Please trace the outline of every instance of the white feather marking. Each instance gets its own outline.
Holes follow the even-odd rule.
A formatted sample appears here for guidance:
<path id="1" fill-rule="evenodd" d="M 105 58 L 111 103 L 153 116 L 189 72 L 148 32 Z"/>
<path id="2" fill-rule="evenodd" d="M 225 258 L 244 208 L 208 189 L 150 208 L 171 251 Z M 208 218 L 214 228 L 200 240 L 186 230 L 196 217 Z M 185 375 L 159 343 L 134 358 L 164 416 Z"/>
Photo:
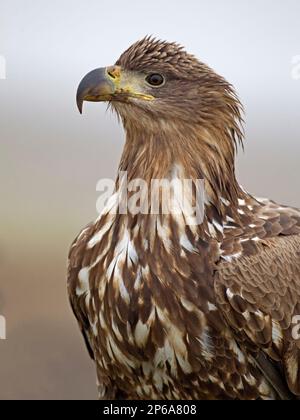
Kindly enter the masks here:
<path id="1" fill-rule="evenodd" d="M 100 325 L 103 330 L 107 330 L 107 326 L 102 312 L 101 310 L 99 318 L 100 322 Z"/>
<path id="2" fill-rule="evenodd" d="M 214 347 L 211 340 L 208 327 L 205 327 L 201 335 L 201 337 L 196 337 L 197 341 L 199 341 L 202 347 L 202 356 L 208 361 L 212 361 L 214 356 Z"/>
<path id="3" fill-rule="evenodd" d="M 243 315 L 248 322 L 251 320 L 251 316 L 249 311 L 248 310 L 244 312 L 243 311 Z"/>
<path id="4" fill-rule="evenodd" d="M 224 229 L 230 230 L 229 229 L 233 230 L 236 229 L 236 226 L 234 226 L 224 225 Z"/>
<path id="5" fill-rule="evenodd" d="M 148 325 L 143 323 L 139 320 L 136 326 L 134 333 L 135 340 L 137 345 L 140 347 L 144 347 L 146 344 L 150 331 L 150 329 Z"/>
<path id="6" fill-rule="evenodd" d="M 219 232 L 223 233 L 223 226 L 215 220 L 212 221 L 212 222 L 215 227 Z"/>
<path id="7" fill-rule="evenodd" d="M 243 253 L 239 252 L 238 253 L 226 256 L 222 256 L 223 259 L 228 262 L 232 262 L 233 260 L 238 258 L 242 256 L 242 254 Z"/>
<path id="8" fill-rule="evenodd" d="M 229 200 L 225 199 L 226 198 L 221 197 L 221 201 L 224 205 L 229 206 L 230 206 L 230 204 Z"/>
<path id="9" fill-rule="evenodd" d="M 212 225 L 214 224 L 208 223 L 208 227 L 209 233 L 212 238 L 216 238 L 217 234 L 214 226 Z"/>
<path id="10" fill-rule="evenodd" d="M 148 362 L 143 362 L 142 365 L 143 372 L 146 377 L 149 377 L 152 370 L 152 365 L 153 367 L 152 363 Z"/>
<path id="11" fill-rule="evenodd" d="M 114 323 L 116 322 L 112 321 L 112 329 L 114 332 L 118 340 L 121 342 L 123 341 L 123 338 L 120 332 L 118 326 Z"/>
<path id="12" fill-rule="evenodd" d="M 131 368 L 135 370 L 136 366 L 135 360 L 132 360 L 127 357 L 119 348 L 112 337 L 109 334 L 107 337 L 107 350 L 110 346 L 112 353 L 111 355 L 112 359 L 116 360 L 124 366 L 124 365 L 131 371 L 130 367 Z"/>
<path id="13" fill-rule="evenodd" d="M 254 313 L 256 316 L 262 319 L 265 319 L 265 316 L 262 311 L 258 310 L 257 309 Z"/>
<path id="14" fill-rule="evenodd" d="M 173 244 L 170 238 L 170 231 L 168 226 L 162 224 L 160 220 L 160 218 L 156 218 L 156 222 L 157 232 L 158 235 L 162 241 L 167 251 L 170 251 L 172 247 Z"/>
<path id="15" fill-rule="evenodd" d="M 249 373 L 245 375 L 245 378 L 248 384 L 252 386 L 255 386 L 257 383 L 256 379 L 254 378 L 252 374 Z"/>
<path id="16" fill-rule="evenodd" d="M 93 333 L 96 338 L 98 335 L 98 324 L 96 320 L 94 323 L 91 323 Z"/>
<path id="17" fill-rule="evenodd" d="M 243 390 L 244 388 L 243 382 L 242 381 L 240 377 L 239 380 L 239 381 L 237 385 L 236 386 L 237 389 L 239 390 Z"/>
<path id="18" fill-rule="evenodd" d="M 100 230 L 100 231 L 95 234 L 88 243 L 87 248 L 90 249 L 91 249 L 99 243 L 100 243 L 103 237 L 111 227 L 113 223 L 113 221 L 110 221 L 104 225 Z"/>
<path id="19" fill-rule="evenodd" d="M 289 377 L 290 378 L 292 383 L 295 385 L 298 377 L 299 367 L 299 363 L 296 357 L 296 353 L 291 353 L 287 359 L 286 365 Z"/>
<path id="20" fill-rule="evenodd" d="M 78 275 L 78 281 L 76 289 L 76 294 L 77 296 L 81 296 L 86 293 L 90 290 L 89 285 L 89 275 L 90 269 L 89 267 L 85 267 L 81 269 Z"/>
<path id="21" fill-rule="evenodd" d="M 126 324 L 126 328 L 128 337 L 128 341 L 130 345 L 135 346 L 134 337 L 133 338 L 132 328 L 129 322 L 127 320 Z"/>
<path id="22" fill-rule="evenodd" d="M 257 242 L 261 240 L 260 238 L 256 236 L 257 237 L 252 238 L 251 240 L 255 242 Z"/>
<path id="23" fill-rule="evenodd" d="M 186 234 L 182 234 L 180 237 L 180 245 L 188 251 L 191 252 L 196 252 L 197 250 L 193 245 L 188 238 Z"/>
<path id="24" fill-rule="evenodd" d="M 231 340 L 230 343 L 230 347 L 237 357 L 239 362 L 242 364 L 245 364 L 246 360 L 244 355 L 240 349 L 237 345 L 237 343 L 233 340 Z"/>
<path id="25" fill-rule="evenodd" d="M 140 267 L 139 266 L 134 284 L 134 290 L 136 291 L 140 289 L 141 285 L 142 275 L 142 271 Z"/>
<path id="26" fill-rule="evenodd" d="M 190 312 L 194 311 L 195 309 L 195 305 L 183 298 L 180 299 L 181 303 L 186 310 Z"/>
<path id="27" fill-rule="evenodd" d="M 210 303 L 209 301 L 208 304 L 208 308 L 210 312 L 213 312 L 218 310 L 216 306 L 215 305 Z"/>
<path id="28" fill-rule="evenodd" d="M 277 321 L 272 321 L 272 339 L 275 345 L 280 348 L 282 344 L 283 340 L 283 333 L 282 329 L 280 325 Z"/>
<path id="29" fill-rule="evenodd" d="M 213 376 L 210 374 L 209 373 L 208 377 L 211 382 L 215 384 L 219 384 L 220 380 L 220 378 L 218 377 Z"/>
<path id="30" fill-rule="evenodd" d="M 235 296 L 234 295 L 228 287 L 226 290 L 226 294 L 229 299 L 231 299 Z"/>
<path id="31" fill-rule="evenodd" d="M 128 305 L 130 304 L 130 296 L 128 292 L 122 279 L 120 279 L 119 284 L 119 288 L 120 294 L 125 303 Z"/>
<path id="32" fill-rule="evenodd" d="M 192 368 L 189 362 L 188 363 L 187 355 L 185 355 L 185 357 L 180 356 L 182 355 L 176 354 L 176 358 L 182 370 L 185 374 L 188 374 L 192 373 Z"/>
<path id="33" fill-rule="evenodd" d="M 129 260 L 130 259 L 135 265 L 138 261 L 138 256 L 135 248 L 133 243 L 129 239 L 127 248 Z"/>
<path id="34" fill-rule="evenodd" d="M 121 260 L 125 261 L 125 253 L 127 252 L 129 245 L 130 239 L 129 234 L 127 230 L 126 229 L 123 233 L 123 237 L 122 238 L 118 243 L 115 249 L 115 254 L 106 272 L 108 280 L 109 278 L 110 280 L 115 269 L 117 270 L 118 268 L 118 264 Z M 118 274 L 120 274 L 119 271 Z"/>
<path id="35" fill-rule="evenodd" d="M 154 373 L 153 377 L 153 381 L 156 388 L 160 391 L 162 391 L 163 387 L 163 382 L 161 373 L 157 370 Z"/>

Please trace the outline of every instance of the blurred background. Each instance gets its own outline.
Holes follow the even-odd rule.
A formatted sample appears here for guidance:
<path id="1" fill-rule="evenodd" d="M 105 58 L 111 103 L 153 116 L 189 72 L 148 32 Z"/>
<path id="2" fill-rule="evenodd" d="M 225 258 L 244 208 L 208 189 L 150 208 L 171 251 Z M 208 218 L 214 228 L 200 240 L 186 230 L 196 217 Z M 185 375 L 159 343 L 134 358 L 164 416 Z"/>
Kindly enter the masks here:
<path id="1" fill-rule="evenodd" d="M 260 196 L 268 196 L 282 203 L 300 207 L 299 168 L 300 142 L 300 0 L 152 0 L 148 2 L 138 0 L 106 2 L 98 0 L 0 0 L 0 288 L 0 314 L 7 318 L 7 340 L 0 340 L 0 399 L 96 399 L 95 374 L 69 306 L 66 291 L 66 262 L 69 245 L 82 227 L 96 217 L 97 179 L 115 177 L 124 137 L 122 129 L 103 104 L 86 104 L 84 116 L 80 116 L 75 106 L 75 93 L 80 78 L 93 68 L 112 64 L 129 45 L 149 33 L 166 40 L 179 42 L 235 85 L 246 110 L 246 133 L 245 152 L 240 151 L 238 158 L 238 171 L 241 184 L 248 190 Z"/>

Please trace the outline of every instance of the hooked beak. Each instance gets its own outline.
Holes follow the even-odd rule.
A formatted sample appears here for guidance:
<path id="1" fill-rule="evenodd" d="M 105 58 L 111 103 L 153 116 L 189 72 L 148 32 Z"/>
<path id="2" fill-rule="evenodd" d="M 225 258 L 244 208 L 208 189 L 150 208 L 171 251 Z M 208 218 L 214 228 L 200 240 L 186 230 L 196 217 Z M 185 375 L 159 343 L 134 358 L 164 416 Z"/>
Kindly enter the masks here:
<path id="1" fill-rule="evenodd" d="M 116 91 L 117 84 L 120 78 L 120 69 L 117 65 L 113 67 L 103 68 L 96 69 L 87 74 L 82 80 L 79 85 L 77 92 L 77 105 L 80 113 L 82 113 L 83 106 L 83 102 L 86 101 L 94 102 L 109 101 L 112 99 Z"/>
<path id="2" fill-rule="evenodd" d="M 143 85 L 141 85 L 140 79 L 134 76 L 134 75 L 122 70 L 120 66 L 115 65 L 110 67 L 96 69 L 87 74 L 80 83 L 77 92 L 77 105 L 81 114 L 84 101 L 98 102 L 107 101 L 115 101 L 126 102 L 131 99 L 135 99 L 143 101 L 152 101 L 156 98 L 148 93 L 143 91 L 144 90 Z"/>

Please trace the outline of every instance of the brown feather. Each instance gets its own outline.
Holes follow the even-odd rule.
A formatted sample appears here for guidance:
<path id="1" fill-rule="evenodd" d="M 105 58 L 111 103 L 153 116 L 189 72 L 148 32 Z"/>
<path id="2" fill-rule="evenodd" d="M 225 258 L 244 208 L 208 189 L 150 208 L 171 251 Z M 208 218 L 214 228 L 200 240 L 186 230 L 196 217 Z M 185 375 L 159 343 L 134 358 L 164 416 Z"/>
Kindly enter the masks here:
<path id="1" fill-rule="evenodd" d="M 183 215 L 115 214 L 107 209 L 95 223 L 89 225 L 75 241 L 70 251 L 68 285 L 71 304 L 97 367 L 99 398 L 157 399 L 280 399 L 300 397 L 299 342 L 292 339 L 292 317 L 300 313 L 300 211 L 278 205 L 268 200 L 257 200 L 240 187 L 235 176 L 235 160 L 236 146 L 242 139 L 242 107 L 231 85 L 209 68 L 177 45 L 145 38 L 126 51 L 116 64 L 134 76 L 151 72 L 163 72 L 169 82 L 160 90 L 156 90 L 156 99 L 151 103 L 135 100 L 116 100 L 110 104 L 122 120 L 126 133 L 126 141 L 119 169 L 127 172 L 129 181 L 140 177 L 150 186 L 152 179 L 171 178 L 175 164 L 181 179 L 205 179 L 206 204 L 204 222 L 198 226 L 187 226 Z"/>

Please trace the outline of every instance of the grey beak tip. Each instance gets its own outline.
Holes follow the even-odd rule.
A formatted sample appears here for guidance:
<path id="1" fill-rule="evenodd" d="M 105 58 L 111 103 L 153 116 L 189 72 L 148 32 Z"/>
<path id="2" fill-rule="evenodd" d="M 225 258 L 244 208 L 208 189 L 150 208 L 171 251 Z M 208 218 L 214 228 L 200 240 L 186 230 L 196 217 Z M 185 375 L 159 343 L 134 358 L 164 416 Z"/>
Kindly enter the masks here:
<path id="1" fill-rule="evenodd" d="M 83 105 L 82 104 L 78 104 L 78 109 L 80 114 L 82 115 L 83 111 Z"/>
<path id="2" fill-rule="evenodd" d="M 79 93 L 77 93 L 76 101 L 78 110 L 79 110 L 79 113 L 82 114 L 83 110 L 83 101 L 80 97 Z"/>

